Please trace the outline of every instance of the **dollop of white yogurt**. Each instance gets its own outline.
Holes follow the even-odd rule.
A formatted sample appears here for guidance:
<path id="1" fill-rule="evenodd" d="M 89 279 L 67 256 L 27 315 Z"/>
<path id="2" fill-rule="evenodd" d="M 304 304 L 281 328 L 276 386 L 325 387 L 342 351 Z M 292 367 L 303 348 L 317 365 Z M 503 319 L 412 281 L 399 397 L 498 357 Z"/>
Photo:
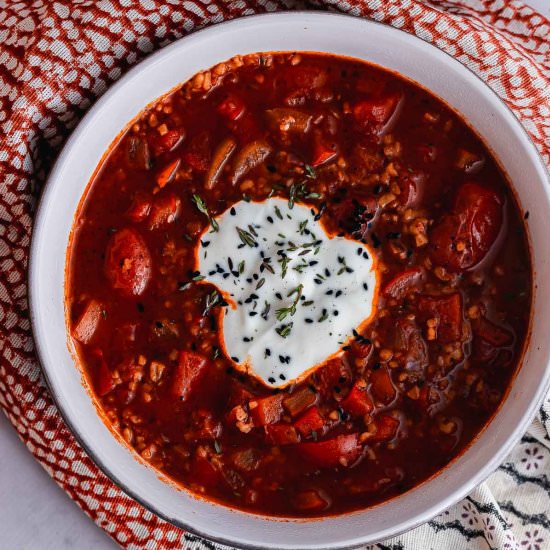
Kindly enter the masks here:
<path id="1" fill-rule="evenodd" d="M 374 312 L 377 293 L 376 263 L 367 245 L 347 238 L 328 235 L 320 222 L 318 212 L 314 209 L 278 198 L 271 198 L 261 202 L 239 202 L 216 218 L 218 231 L 207 230 L 202 236 L 198 250 L 198 270 L 205 281 L 215 285 L 229 304 L 221 318 L 225 351 L 239 369 L 257 377 L 270 387 L 281 387 L 300 379 L 341 350 L 355 330 L 364 325 Z"/>

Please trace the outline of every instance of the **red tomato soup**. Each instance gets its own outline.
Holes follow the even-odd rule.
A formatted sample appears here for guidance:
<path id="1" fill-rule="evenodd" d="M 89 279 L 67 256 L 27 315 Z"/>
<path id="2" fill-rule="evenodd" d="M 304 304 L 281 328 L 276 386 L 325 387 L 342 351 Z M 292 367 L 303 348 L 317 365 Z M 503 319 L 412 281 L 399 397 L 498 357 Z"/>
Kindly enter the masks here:
<path id="1" fill-rule="evenodd" d="M 145 460 L 194 493 L 232 507 L 275 516 L 320 516 L 364 508 L 404 493 L 443 468 L 467 446 L 490 419 L 505 396 L 521 358 L 530 319 L 532 272 L 524 221 L 509 184 L 490 151 L 460 117 L 430 93 L 399 76 L 363 62 L 321 54 L 256 54 L 235 58 L 197 76 L 146 110 L 114 144 L 93 180 L 76 219 L 70 254 L 67 294 L 70 330 L 81 365 L 112 428 Z"/>

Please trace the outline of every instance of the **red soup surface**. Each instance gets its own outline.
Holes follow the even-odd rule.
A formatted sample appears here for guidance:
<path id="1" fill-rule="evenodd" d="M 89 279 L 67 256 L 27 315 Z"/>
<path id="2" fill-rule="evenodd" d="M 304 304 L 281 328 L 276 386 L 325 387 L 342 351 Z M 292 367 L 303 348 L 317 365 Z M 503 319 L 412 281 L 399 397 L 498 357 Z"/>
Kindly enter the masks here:
<path id="1" fill-rule="evenodd" d="M 197 76 L 144 112 L 112 147 L 91 185 L 76 220 L 69 264 L 67 295 L 70 329 L 83 368 L 112 428 L 144 459 L 190 491 L 229 506 L 274 516 L 320 516 L 364 508 L 405 492 L 442 469 L 470 443 L 497 410 L 518 368 L 529 325 L 532 273 L 524 221 L 509 184 L 490 151 L 460 117 L 430 93 L 399 76 L 363 62 L 328 55 L 297 53 L 241 56 Z M 279 353 L 277 372 L 266 381 L 232 358 L 220 326 L 228 308 L 242 307 L 208 279 L 215 272 L 249 293 L 250 314 L 276 328 L 270 337 L 275 347 L 300 342 L 302 354 L 291 358 L 296 366 L 312 351 L 303 332 L 350 315 L 351 310 L 323 309 L 323 295 L 338 300 L 327 281 L 352 269 L 344 256 L 331 266 L 318 246 L 312 228 L 332 237 L 356 241 L 358 256 L 368 249 L 375 259 L 377 291 L 353 302 L 354 313 L 375 311 L 367 322 L 355 326 L 317 366 L 294 378 L 284 375 L 291 359 Z M 279 258 L 265 257 L 260 231 L 251 219 L 229 237 L 220 216 L 251 202 L 260 206 L 276 198 L 294 212 L 306 204 L 313 218 L 294 232 L 288 210 L 271 220 L 281 235 Z M 285 251 L 301 248 L 304 269 L 286 267 L 299 284 L 287 295 L 256 303 L 260 285 L 268 292 L 275 277 L 283 277 Z M 200 273 L 199 247 L 224 237 L 228 255 L 212 273 Z M 237 258 L 253 246 L 263 258 L 257 271 L 244 278 L 245 264 Z M 313 304 L 304 289 L 317 288 L 321 313 L 309 319 L 300 314 Z M 293 244 L 305 231 L 314 244 Z M 273 359 L 266 345 L 265 361 Z"/>

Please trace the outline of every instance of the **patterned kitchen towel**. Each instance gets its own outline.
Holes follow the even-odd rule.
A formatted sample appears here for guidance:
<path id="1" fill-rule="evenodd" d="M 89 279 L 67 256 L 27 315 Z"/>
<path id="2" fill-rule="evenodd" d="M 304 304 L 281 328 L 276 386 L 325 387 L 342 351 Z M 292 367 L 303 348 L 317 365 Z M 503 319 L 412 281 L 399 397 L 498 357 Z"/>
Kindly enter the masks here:
<path id="1" fill-rule="evenodd" d="M 47 173 L 67 136 L 94 100 L 129 68 L 155 50 L 200 27 L 236 17 L 268 11 L 305 7 L 289 0 L 236 1 L 168 0 L 0 0 L 0 404 L 27 446 L 52 477 L 88 515 L 126 549 L 218 547 L 179 530 L 150 513 L 114 486 L 84 453 L 63 422 L 45 386 L 35 354 L 29 320 L 26 279 L 27 256 L 35 206 Z M 414 34 L 454 56 L 485 80 L 505 101 L 523 123 L 547 163 L 550 157 L 550 22 L 517 0 L 494 0 L 319 0 L 307 8 L 330 9 L 380 21 Z M 550 400 L 546 400 L 534 424 L 497 472 L 468 497 L 428 523 L 401 536 L 369 547 L 380 549 L 503 549 L 542 550 L 550 548 Z"/>

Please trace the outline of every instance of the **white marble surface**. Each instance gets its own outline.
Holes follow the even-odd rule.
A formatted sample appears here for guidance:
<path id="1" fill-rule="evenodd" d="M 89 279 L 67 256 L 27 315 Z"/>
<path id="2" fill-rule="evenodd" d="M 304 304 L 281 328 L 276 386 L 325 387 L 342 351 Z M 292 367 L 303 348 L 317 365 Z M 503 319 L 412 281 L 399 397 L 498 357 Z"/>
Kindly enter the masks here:
<path id="1" fill-rule="evenodd" d="M 0 550 L 112 550 L 117 547 L 70 499 L 52 480 L 21 443 L 6 417 L 0 413 Z M 546 16 L 550 18 L 550 0 L 527 0 L 525 1 Z"/>

